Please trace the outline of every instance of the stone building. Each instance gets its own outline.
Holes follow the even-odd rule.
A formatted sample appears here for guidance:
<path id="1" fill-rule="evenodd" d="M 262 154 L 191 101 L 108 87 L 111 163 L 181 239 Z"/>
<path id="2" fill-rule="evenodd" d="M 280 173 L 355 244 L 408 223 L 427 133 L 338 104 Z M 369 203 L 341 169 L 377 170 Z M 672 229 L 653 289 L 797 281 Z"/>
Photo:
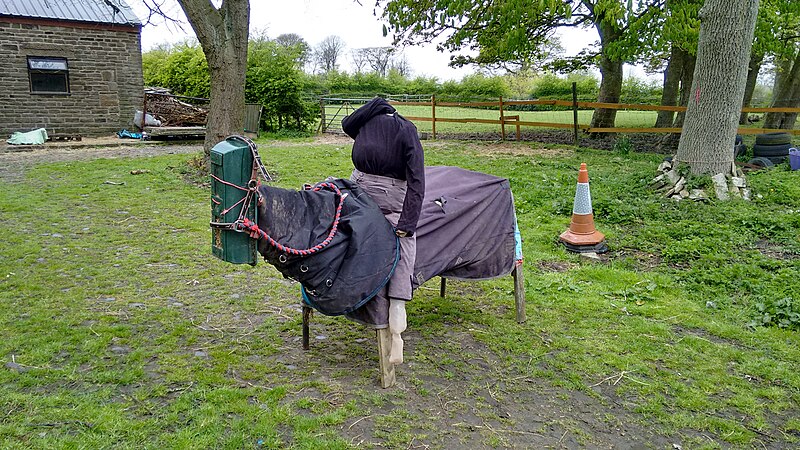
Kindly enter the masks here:
<path id="1" fill-rule="evenodd" d="M 141 47 L 141 22 L 123 0 L 2 0 L 0 4 L 0 136 L 4 139 L 14 131 L 25 131 L 45 127 L 49 134 L 79 134 L 85 136 L 109 134 L 132 126 L 134 113 L 142 108 L 143 86 Z"/>

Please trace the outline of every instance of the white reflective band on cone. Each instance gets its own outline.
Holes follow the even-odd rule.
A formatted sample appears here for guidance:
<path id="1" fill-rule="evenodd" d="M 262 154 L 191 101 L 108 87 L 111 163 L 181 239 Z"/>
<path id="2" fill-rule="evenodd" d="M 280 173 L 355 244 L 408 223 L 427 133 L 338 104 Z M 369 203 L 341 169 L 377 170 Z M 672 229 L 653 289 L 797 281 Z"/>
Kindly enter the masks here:
<path id="1" fill-rule="evenodd" d="M 589 184 L 587 183 L 577 183 L 575 198 L 574 203 L 573 214 L 587 215 L 592 213 L 592 207 Z"/>

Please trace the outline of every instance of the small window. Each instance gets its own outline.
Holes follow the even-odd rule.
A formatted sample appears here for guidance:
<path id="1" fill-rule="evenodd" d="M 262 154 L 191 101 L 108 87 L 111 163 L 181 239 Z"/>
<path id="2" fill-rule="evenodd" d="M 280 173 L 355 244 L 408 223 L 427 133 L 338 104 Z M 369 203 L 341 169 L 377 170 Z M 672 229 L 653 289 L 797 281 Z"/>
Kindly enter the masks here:
<path id="1" fill-rule="evenodd" d="M 67 59 L 63 58 L 45 57 L 28 57 L 28 65 L 30 81 L 30 89 L 32 93 L 69 93 L 69 85 L 68 66 Z"/>

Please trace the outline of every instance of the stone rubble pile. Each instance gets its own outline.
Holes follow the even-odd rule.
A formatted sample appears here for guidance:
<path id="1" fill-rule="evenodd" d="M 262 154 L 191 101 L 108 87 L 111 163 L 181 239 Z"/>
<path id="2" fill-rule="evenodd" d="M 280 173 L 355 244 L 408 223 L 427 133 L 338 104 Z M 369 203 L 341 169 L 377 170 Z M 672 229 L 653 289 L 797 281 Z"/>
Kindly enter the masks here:
<path id="1" fill-rule="evenodd" d="M 709 201 L 708 194 L 702 189 L 688 189 L 686 179 L 677 171 L 673 159 L 662 161 L 658 168 L 659 174 L 651 181 L 651 185 L 654 189 L 662 191 L 665 197 L 677 200 L 688 199 L 698 201 Z M 728 200 L 732 198 L 741 198 L 745 200 L 750 200 L 752 194 L 742 170 L 732 163 L 729 173 L 717 173 L 711 177 L 713 184 L 714 191 L 713 195 L 720 200 Z"/>

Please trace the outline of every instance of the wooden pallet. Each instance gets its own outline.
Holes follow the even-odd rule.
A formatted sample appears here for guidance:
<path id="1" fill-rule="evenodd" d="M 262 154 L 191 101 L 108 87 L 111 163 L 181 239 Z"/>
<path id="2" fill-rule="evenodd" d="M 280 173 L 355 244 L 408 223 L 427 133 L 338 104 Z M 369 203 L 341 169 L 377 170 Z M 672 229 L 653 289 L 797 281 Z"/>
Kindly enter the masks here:
<path id="1" fill-rule="evenodd" d="M 48 134 L 48 140 L 53 141 L 82 141 L 82 135 L 78 134 Z"/>
<path id="2" fill-rule="evenodd" d="M 206 130 L 206 127 L 197 126 L 192 127 L 145 127 L 145 131 L 149 138 L 157 140 L 162 139 L 204 139 Z"/>

